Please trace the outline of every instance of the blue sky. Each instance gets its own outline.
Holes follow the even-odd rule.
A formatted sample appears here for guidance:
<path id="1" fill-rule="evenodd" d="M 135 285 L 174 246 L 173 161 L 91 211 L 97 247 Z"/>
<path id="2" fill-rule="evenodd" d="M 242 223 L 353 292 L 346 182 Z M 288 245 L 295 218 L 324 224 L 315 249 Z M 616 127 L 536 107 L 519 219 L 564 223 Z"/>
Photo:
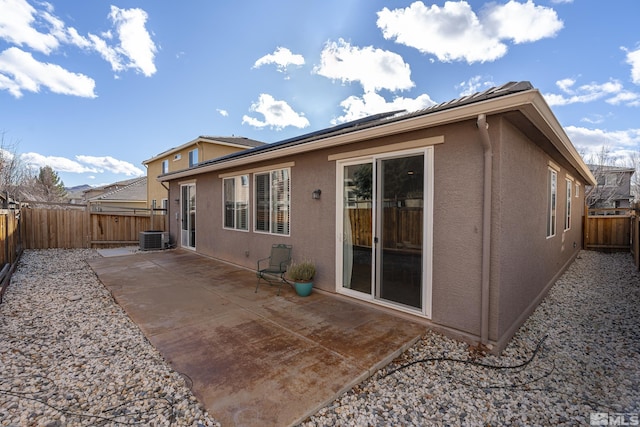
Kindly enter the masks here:
<path id="1" fill-rule="evenodd" d="M 142 162 L 168 149 L 188 142 L 200 135 L 243 136 L 266 142 L 278 141 L 374 113 L 398 109 L 416 110 L 510 81 L 527 80 L 540 90 L 574 144 L 586 157 L 605 149 L 622 165 L 640 149 L 640 3 L 636 0 L 599 1 L 581 0 L 492 1 L 429 1 L 329 0 L 317 1 L 271 0 L 166 2 L 153 0 L 74 1 L 0 0 L 0 126 L 5 146 L 34 169 L 47 164 L 55 169 L 67 186 L 105 184 L 146 174 Z"/>

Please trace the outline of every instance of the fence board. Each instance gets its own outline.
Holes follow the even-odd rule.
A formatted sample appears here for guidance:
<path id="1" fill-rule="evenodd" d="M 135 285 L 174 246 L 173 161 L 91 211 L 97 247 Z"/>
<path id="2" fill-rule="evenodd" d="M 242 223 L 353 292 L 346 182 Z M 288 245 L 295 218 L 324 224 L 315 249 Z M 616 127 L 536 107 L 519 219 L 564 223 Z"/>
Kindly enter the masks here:
<path id="1" fill-rule="evenodd" d="M 0 266 L 6 264 L 13 264 L 17 259 L 21 250 L 22 244 L 19 227 L 18 211 L 5 209 L 0 209 Z"/>
<path id="2" fill-rule="evenodd" d="M 138 244 L 140 231 L 152 230 L 166 231 L 166 215 L 151 215 L 117 214 L 93 212 L 88 212 L 84 209 L 45 209 L 33 208 L 31 209 L 22 209 L 22 227 L 25 238 L 24 247 L 28 249 L 69 248 L 88 248 L 118 246 L 125 244 Z"/>
<path id="3" fill-rule="evenodd" d="M 598 215 L 598 210 L 593 209 L 589 209 L 589 214 L 585 217 L 584 228 L 584 247 L 588 250 L 613 251 L 631 251 L 631 229 L 632 217 L 630 214 L 624 215 L 609 215 L 609 210 L 604 210 L 604 214 Z"/>
<path id="4" fill-rule="evenodd" d="M 396 248 L 400 244 L 406 244 L 421 245 L 422 241 L 423 225 L 423 208 L 408 208 L 384 207 L 385 226 L 383 228 L 383 241 L 386 248 Z M 371 208 L 355 208 L 348 210 L 350 224 L 353 244 L 356 246 L 372 247 L 372 212 Z"/>

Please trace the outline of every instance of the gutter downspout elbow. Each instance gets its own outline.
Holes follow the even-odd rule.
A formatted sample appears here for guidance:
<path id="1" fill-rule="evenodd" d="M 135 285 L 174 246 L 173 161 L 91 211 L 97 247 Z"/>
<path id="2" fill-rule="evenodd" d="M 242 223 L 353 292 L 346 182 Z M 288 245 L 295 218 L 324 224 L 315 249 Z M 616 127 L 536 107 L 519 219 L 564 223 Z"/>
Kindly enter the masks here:
<path id="1" fill-rule="evenodd" d="M 488 125 L 485 114 L 478 114 L 477 123 L 484 152 L 483 205 L 482 246 L 481 298 L 481 344 L 485 346 L 488 344 L 489 328 L 489 302 L 490 280 L 491 242 L 492 191 L 492 159 L 493 155 L 491 142 L 488 131 Z"/>

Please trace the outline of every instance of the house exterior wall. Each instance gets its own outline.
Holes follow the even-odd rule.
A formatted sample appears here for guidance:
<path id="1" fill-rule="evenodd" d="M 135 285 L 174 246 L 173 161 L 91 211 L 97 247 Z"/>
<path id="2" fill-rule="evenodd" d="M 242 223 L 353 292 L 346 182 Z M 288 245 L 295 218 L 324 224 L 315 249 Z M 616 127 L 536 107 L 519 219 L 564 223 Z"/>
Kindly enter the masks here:
<path id="1" fill-rule="evenodd" d="M 466 120 L 456 123 L 274 159 L 270 162 L 252 163 L 246 167 L 199 174 L 183 182 L 195 182 L 197 191 L 196 227 L 197 233 L 196 250 L 200 253 L 253 269 L 258 259 L 268 256 L 272 243 L 292 244 L 294 260 L 310 258 L 317 264 L 316 288 L 336 293 L 336 163 L 328 158 L 344 152 L 356 153 L 372 148 L 442 136 L 445 142 L 434 145 L 434 179 L 432 297 L 431 323 L 466 337 L 478 338 L 481 333 L 482 232 L 484 152 L 476 120 Z M 547 188 L 547 173 L 550 160 L 555 166 L 567 164 L 560 158 L 554 159 L 501 115 L 488 117 L 490 138 L 493 144 L 491 257 L 489 339 L 502 346 L 535 307 L 548 288 L 581 248 L 581 221 L 585 183 L 578 181 L 579 174 L 562 166 L 558 170 L 557 232 L 555 237 L 546 238 Z M 253 207 L 254 183 L 252 170 L 266 170 L 275 165 L 291 165 L 291 228 L 290 237 L 253 232 Z M 250 197 L 249 232 L 223 229 L 222 176 L 240 175 L 249 172 Z M 572 199 L 572 227 L 564 232 L 564 204 L 565 178 L 568 174 L 580 185 L 580 197 Z M 170 180 L 171 201 L 170 206 L 172 240 L 179 241 L 179 223 L 175 215 L 180 206 L 172 200 L 179 198 L 181 179 Z M 311 192 L 318 188 L 323 192 L 319 200 L 312 199 Z"/>
<path id="2" fill-rule="evenodd" d="M 494 170 L 498 171 L 494 178 L 495 190 L 492 245 L 492 289 L 490 303 L 493 307 L 490 317 L 490 339 L 507 341 L 535 307 L 552 284 L 578 253 L 582 246 L 582 217 L 584 209 L 584 184 L 575 170 L 569 170 L 563 166 L 561 159 L 552 157 L 532 142 L 506 120 L 493 120 L 491 124 L 494 147 Z M 557 211 L 555 236 L 547 238 L 547 209 L 549 198 L 547 183 L 550 160 L 552 167 L 557 168 Z M 571 209 L 571 224 L 568 230 L 564 229 L 567 177 L 572 178 Z M 579 189 L 578 198 L 575 191 L 577 183 Z"/>
<path id="3" fill-rule="evenodd" d="M 483 150 L 478 131 L 474 120 L 435 130 L 445 135 L 445 142 L 435 147 L 434 160 L 434 238 L 433 261 L 432 322 L 475 335 L 480 335 L 480 304 L 482 249 L 483 156 Z"/>
<path id="4" fill-rule="evenodd" d="M 156 200 L 156 208 L 162 208 L 161 200 L 169 197 L 166 188 L 155 179 L 162 173 L 162 161 L 168 160 L 169 171 L 175 171 L 189 168 L 189 152 L 198 148 L 198 162 L 212 159 L 243 150 L 247 148 L 242 148 L 205 142 L 201 142 L 185 146 L 179 150 L 169 152 L 165 155 L 159 156 L 150 160 L 145 163 L 147 167 L 147 204 L 150 209 L 154 200 Z"/>
<path id="5" fill-rule="evenodd" d="M 291 169 L 291 232 L 289 237 L 257 233 L 252 230 L 253 211 L 250 207 L 249 232 L 223 229 L 222 174 L 241 174 L 247 170 L 269 167 L 269 163 L 252 164 L 248 169 L 232 169 L 198 175 L 196 181 L 197 202 L 196 217 L 197 238 L 196 251 L 255 270 L 257 259 L 268 256 L 272 243 L 284 243 L 293 245 L 293 260 L 309 258 L 316 262 L 318 271 L 313 285 L 329 292 L 336 292 L 336 162 L 328 160 L 329 155 L 351 152 L 444 134 L 445 142 L 435 146 L 434 177 L 434 213 L 432 319 L 434 323 L 475 335 L 479 334 L 479 307 L 482 235 L 482 200 L 483 152 L 474 120 L 458 125 L 452 125 L 329 149 L 321 150 L 291 157 L 281 157 L 270 164 L 274 165 L 295 162 Z M 172 213 L 171 239 L 179 239 L 179 224 Z M 180 180 L 171 181 L 171 199 L 179 193 Z M 311 192 L 321 188 L 322 194 L 320 200 L 312 200 Z M 172 201 L 169 206 L 177 212 L 180 206 Z M 253 195 L 254 181 L 250 175 L 250 194 Z"/>

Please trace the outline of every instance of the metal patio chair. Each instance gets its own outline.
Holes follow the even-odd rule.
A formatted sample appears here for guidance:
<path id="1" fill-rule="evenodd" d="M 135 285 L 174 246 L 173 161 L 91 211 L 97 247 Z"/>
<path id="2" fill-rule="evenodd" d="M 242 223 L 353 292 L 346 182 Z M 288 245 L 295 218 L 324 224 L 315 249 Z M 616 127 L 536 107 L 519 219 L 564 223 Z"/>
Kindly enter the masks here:
<path id="1" fill-rule="evenodd" d="M 255 291 L 257 293 L 261 280 L 265 281 L 271 285 L 278 284 L 278 290 L 277 295 L 280 295 L 280 290 L 283 283 L 288 283 L 285 277 L 287 269 L 291 262 L 292 245 L 274 244 L 271 249 L 271 252 L 269 257 L 258 260 L 256 274 L 258 279 Z"/>

